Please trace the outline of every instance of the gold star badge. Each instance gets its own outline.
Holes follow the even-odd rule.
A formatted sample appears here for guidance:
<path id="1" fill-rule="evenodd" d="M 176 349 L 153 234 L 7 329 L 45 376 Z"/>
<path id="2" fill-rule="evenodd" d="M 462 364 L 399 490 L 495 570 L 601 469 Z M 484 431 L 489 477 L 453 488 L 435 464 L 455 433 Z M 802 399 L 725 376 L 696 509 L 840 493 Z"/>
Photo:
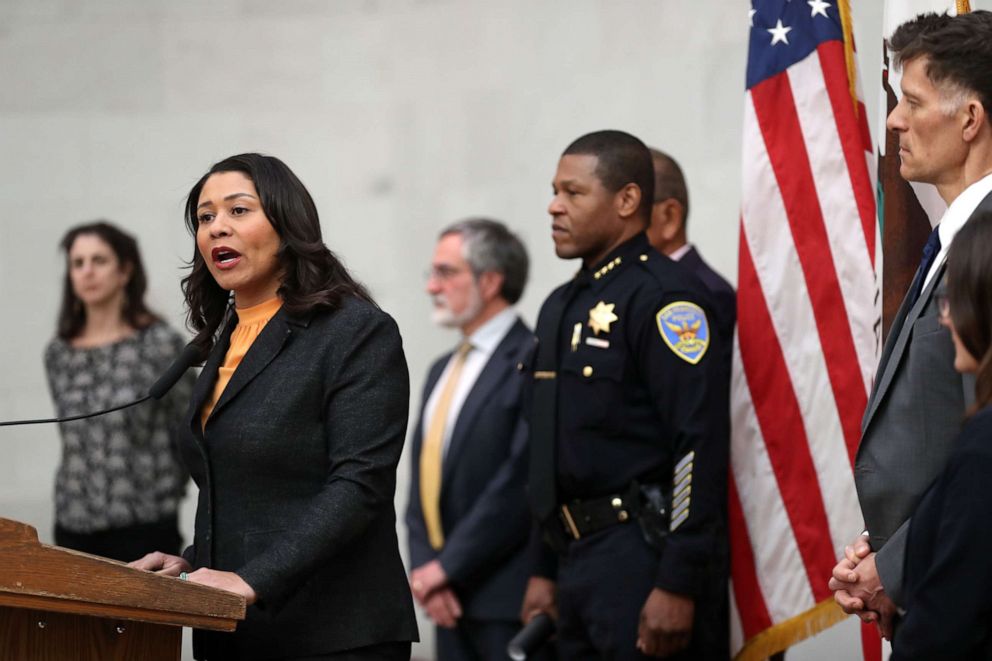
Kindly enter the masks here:
<path id="1" fill-rule="evenodd" d="M 600 301 L 596 306 L 589 311 L 589 318 L 588 325 L 597 336 L 601 332 L 610 332 L 610 324 L 619 320 L 618 316 L 614 312 L 615 304 L 610 304 Z"/>

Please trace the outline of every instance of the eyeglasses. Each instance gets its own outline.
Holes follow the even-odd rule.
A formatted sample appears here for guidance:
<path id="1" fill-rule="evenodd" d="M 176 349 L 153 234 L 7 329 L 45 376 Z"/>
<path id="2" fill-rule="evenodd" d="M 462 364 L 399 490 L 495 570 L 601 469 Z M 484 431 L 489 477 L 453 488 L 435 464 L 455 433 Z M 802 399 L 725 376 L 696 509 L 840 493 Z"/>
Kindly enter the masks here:
<path id="1" fill-rule="evenodd" d="M 946 322 L 950 322 L 950 305 L 946 288 L 943 284 L 934 292 L 934 298 L 938 311 L 940 320 Z"/>
<path id="2" fill-rule="evenodd" d="M 466 269 L 443 265 L 434 266 L 424 272 L 424 276 L 425 280 L 429 280 L 434 279 L 442 281 L 447 281 L 466 271 Z"/>

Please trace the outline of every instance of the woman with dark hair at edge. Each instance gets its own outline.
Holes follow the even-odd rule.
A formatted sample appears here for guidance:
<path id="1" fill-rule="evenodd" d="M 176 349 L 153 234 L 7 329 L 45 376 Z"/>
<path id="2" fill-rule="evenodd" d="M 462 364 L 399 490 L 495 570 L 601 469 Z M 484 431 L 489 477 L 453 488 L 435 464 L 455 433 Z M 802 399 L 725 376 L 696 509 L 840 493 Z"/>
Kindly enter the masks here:
<path id="1" fill-rule="evenodd" d="M 165 398 L 94 418 L 61 423 L 62 459 L 56 475 L 55 494 L 56 509 L 54 537 L 57 545 L 128 562 L 160 547 L 178 551 L 181 547 L 177 513 L 188 477 L 175 444 L 175 429 L 192 389 L 192 375 L 181 380 Z M 136 239 L 109 223 L 100 221 L 71 228 L 59 244 L 66 255 L 66 269 L 56 337 L 47 345 L 44 359 L 49 386 L 58 416 L 63 417 L 109 408 L 143 396 L 181 350 L 185 340 L 148 309 L 144 300 L 147 283 Z"/>
<path id="2" fill-rule="evenodd" d="M 943 324 L 950 329 L 955 349 L 954 366 L 957 371 L 975 375 L 975 401 L 953 446 L 946 467 L 923 496 L 911 520 L 905 562 L 907 593 L 907 613 L 895 630 L 892 661 L 992 659 L 992 480 L 992 212 L 983 212 L 970 219 L 954 238 L 947 257 L 946 292 L 936 294 Z"/>
<path id="3" fill-rule="evenodd" d="M 405 436 L 409 397 L 408 371 L 397 326 L 323 243 L 317 210 L 307 189 L 285 164 L 274 157 L 246 153 L 217 162 L 188 193 L 185 222 L 196 239 L 191 273 L 182 281 L 191 324 L 206 361 L 181 428 L 181 450 L 199 490 L 194 541 L 181 557 L 162 553 L 149 554 L 133 566 L 242 594 L 250 607 L 234 634 L 194 631 L 194 656 L 200 660 L 241 659 L 317 660 L 408 659 L 417 631 L 411 596 L 399 554 L 394 511 L 395 475 Z"/>

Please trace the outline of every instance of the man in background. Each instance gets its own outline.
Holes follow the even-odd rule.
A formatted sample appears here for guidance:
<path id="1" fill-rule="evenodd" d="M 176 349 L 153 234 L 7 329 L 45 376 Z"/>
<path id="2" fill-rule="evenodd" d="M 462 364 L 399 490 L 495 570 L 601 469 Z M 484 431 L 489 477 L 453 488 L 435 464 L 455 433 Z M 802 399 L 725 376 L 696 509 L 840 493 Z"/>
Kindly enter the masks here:
<path id="1" fill-rule="evenodd" d="M 711 295 L 717 324 L 726 342 L 728 357 L 732 351 L 733 332 L 736 319 L 736 293 L 733 287 L 704 261 L 698 251 L 687 239 L 687 223 L 689 212 L 689 201 L 687 185 L 681 167 L 671 156 L 657 149 L 650 148 L 654 168 L 655 182 L 651 218 L 647 231 L 648 240 L 655 249 L 692 271 L 703 283 Z"/>
<path id="2" fill-rule="evenodd" d="M 409 531 L 412 593 L 437 625 L 437 653 L 439 661 L 480 661 L 506 657 L 506 645 L 520 627 L 517 615 L 529 573 L 524 551 L 530 522 L 525 490 L 527 426 L 521 415 L 524 379 L 517 367 L 533 349 L 535 339 L 513 308 L 523 293 L 528 271 L 528 258 L 522 242 L 501 223 L 485 219 L 469 219 L 450 226 L 441 233 L 435 249 L 427 286 L 434 307 L 433 318 L 440 326 L 460 331 L 458 348 L 437 360 L 430 369 L 423 392 L 423 404 L 412 442 L 413 472 L 406 520 Z"/>

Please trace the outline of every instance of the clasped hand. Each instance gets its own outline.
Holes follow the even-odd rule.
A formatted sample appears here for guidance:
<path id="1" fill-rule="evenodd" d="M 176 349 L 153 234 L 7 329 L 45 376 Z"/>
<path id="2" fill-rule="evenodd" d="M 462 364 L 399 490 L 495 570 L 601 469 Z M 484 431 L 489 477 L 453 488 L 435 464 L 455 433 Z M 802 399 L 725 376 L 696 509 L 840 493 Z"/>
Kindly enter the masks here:
<path id="1" fill-rule="evenodd" d="M 182 557 L 159 552 L 151 552 L 138 560 L 128 563 L 129 567 L 157 573 L 163 575 L 177 577 L 183 572 L 189 572 L 187 580 L 192 583 L 196 583 L 238 594 L 244 597 L 247 605 L 255 604 L 257 597 L 255 592 L 237 573 L 203 568 L 193 571 L 189 563 Z"/>
<path id="2" fill-rule="evenodd" d="M 835 602 L 848 614 L 857 614 L 864 622 L 875 622 L 882 637 L 888 640 L 892 639 L 894 619 L 897 611 L 895 603 L 886 594 L 878 573 L 875 561 L 876 554 L 872 552 L 866 537 L 861 536 L 845 548 L 845 556 L 835 565 L 828 586 L 834 593 Z"/>
<path id="3" fill-rule="evenodd" d="M 416 600 L 424 608 L 431 620 L 441 627 L 451 629 L 457 625 L 457 621 L 462 615 L 462 609 L 459 600 L 448 583 L 448 577 L 440 562 L 435 559 L 413 570 L 411 574 L 411 590 Z"/>

